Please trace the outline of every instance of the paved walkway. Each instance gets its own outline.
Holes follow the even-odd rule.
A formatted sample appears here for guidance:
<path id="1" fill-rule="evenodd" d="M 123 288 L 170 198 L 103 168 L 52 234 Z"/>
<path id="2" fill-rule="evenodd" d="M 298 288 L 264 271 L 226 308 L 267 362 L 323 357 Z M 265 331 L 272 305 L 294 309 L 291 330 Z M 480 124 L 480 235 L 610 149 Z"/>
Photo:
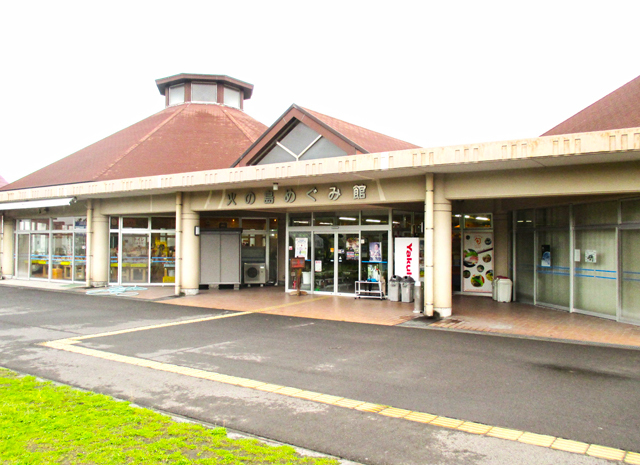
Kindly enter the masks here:
<path id="1" fill-rule="evenodd" d="M 426 318 L 413 312 L 414 304 L 373 299 L 358 299 L 328 295 L 293 295 L 285 292 L 283 287 L 247 287 L 237 291 L 232 289 L 206 290 L 195 296 L 174 297 L 174 287 L 148 287 L 124 293 L 124 297 L 191 307 L 211 308 L 340 321 L 390 326 L 399 325 L 421 326 L 433 329 L 493 333 L 525 337 L 562 340 L 609 345 L 627 346 L 640 348 L 640 326 L 626 324 L 591 316 L 518 303 L 499 303 L 485 297 L 455 295 L 453 299 L 453 316 L 440 320 Z M 80 285 L 75 285 L 35 281 L 1 280 L 0 285 L 41 288 L 59 291 L 86 293 L 87 289 Z"/>

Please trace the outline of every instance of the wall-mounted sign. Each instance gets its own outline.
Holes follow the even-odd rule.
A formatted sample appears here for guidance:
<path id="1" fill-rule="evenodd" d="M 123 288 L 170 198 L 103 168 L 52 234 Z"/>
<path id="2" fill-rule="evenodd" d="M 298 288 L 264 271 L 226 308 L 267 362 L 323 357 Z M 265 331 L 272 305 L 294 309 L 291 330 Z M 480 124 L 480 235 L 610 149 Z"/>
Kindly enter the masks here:
<path id="1" fill-rule="evenodd" d="M 551 249 L 550 245 L 542 245 L 541 248 L 541 267 L 551 267 Z"/>
<path id="2" fill-rule="evenodd" d="M 408 238 L 396 237 L 394 243 L 394 275 L 403 277 L 405 276 L 412 277 L 415 281 L 419 280 L 419 238 Z"/>
<path id="3" fill-rule="evenodd" d="M 585 250 L 585 262 L 588 263 L 597 263 L 597 251 L 595 250 Z"/>
<path id="4" fill-rule="evenodd" d="M 307 258 L 308 250 L 308 238 L 302 237 L 297 237 L 299 238 L 295 238 L 295 257 L 301 257 L 305 259 Z"/>
<path id="5" fill-rule="evenodd" d="M 493 271 L 493 232 L 481 233 L 465 233 L 463 243 L 464 248 L 463 263 L 463 292 L 486 293 L 492 293 Z"/>

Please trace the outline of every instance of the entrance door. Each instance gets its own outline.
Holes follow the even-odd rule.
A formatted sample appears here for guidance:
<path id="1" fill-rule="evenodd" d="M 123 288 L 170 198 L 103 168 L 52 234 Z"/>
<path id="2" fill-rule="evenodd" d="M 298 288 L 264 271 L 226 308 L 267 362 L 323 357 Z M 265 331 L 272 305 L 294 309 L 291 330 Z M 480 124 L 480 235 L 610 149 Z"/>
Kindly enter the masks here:
<path id="1" fill-rule="evenodd" d="M 30 253 L 29 249 L 30 235 L 28 234 L 17 234 L 18 242 L 17 250 L 18 248 L 17 261 L 17 278 L 29 278 L 30 272 Z"/>
<path id="2" fill-rule="evenodd" d="M 314 234 L 314 291 L 323 292 L 355 294 L 355 283 L 359 278 L 359 261 L 360 257 L 359 248 L 360 242 L 359 233 L 324 233 Z"/>

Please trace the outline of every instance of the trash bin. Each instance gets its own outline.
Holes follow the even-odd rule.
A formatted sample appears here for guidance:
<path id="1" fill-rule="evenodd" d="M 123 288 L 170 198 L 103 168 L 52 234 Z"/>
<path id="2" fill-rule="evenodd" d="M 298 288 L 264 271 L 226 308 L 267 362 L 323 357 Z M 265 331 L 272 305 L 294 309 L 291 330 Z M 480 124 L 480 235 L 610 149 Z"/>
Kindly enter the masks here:
<path id="1" fill-rule="evenodd" d="M 400 286 L 399 277 L 394 275 L 390 279 L 388 285 L 388 297 L 390 301 L 396 302 L 400 301 Z"/>
<path id="2" fill-rule="evenodd" d="M 511 302 L 512 294 L 512 282 L 509 278 L 501 277 L 497 282 L 494 282 L 495 296 L 495 300 L 499 302 Z"/>
<path id="3" fill-rule="evenodd" d="M 405 303 L 410 303 L 414 301 L 414 282 L 413 278 L 409 277 L 405 277 L 401 282 L 401 286 L 402 302 Z"/>
<path id="4" fill-rule="evenodd" d="M 424 294 L 421 286 L 421 282 L 419 280 L 415 282 L 414 291 L 414 313 L 421 313 L 424 311 L 423 298 Z"/>

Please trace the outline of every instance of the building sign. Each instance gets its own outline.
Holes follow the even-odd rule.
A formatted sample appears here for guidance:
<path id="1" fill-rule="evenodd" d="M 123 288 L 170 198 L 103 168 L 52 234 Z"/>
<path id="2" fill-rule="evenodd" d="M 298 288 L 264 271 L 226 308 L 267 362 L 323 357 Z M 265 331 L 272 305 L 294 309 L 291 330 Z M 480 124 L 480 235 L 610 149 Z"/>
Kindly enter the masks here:
<path id="1" fill-rule="evenodd" d="M 317 201 L 316 194 L 325 195 L 331 201 L 337 201 L 342 195 L 341 189 L 337 186 L 331 186 L 323 192 L 316 187 L 313 187 L 306 191 L 306 197 L 315 202 Z M 254 205 L 257 199 L 257 195 L 252 191 L 245 194 L 241 193 L 239 198 L 237 192 L 230 192 L 226 194 L 227 206 L 238 205 L 238 201 L 241 201 L 244 195 L 244 202 L 248 205 Z M 353 185 L 353 200 L 365 200 L 367 185 Z M 286 203 L 290 204 L 296 202 L 297 198 L 296 193 L 293 188 L 288 188 L 281 199 Z M 264 191 L 264 204 L 276 204 L 276 194 L 272 189 Z"/>
<path id="2" fill-rule="evenodd" d="M 420 277 L 419 258 L 419 238 L 410 238 L 396 237 L 394 243 L 394 274 L 397 276 L 406 277 L 411 277 L 415 280 L 418 281 Z"/>
<path id="3" fill-rule="evenodd" d="M 463 263 L 463 274 L 462 279 L 464 292 L 487 293 L 492 293 L 493 271 L 493 232 L 481 232 L 479 233 L 465 233 L 463 243 L 464 248 Z"/>

